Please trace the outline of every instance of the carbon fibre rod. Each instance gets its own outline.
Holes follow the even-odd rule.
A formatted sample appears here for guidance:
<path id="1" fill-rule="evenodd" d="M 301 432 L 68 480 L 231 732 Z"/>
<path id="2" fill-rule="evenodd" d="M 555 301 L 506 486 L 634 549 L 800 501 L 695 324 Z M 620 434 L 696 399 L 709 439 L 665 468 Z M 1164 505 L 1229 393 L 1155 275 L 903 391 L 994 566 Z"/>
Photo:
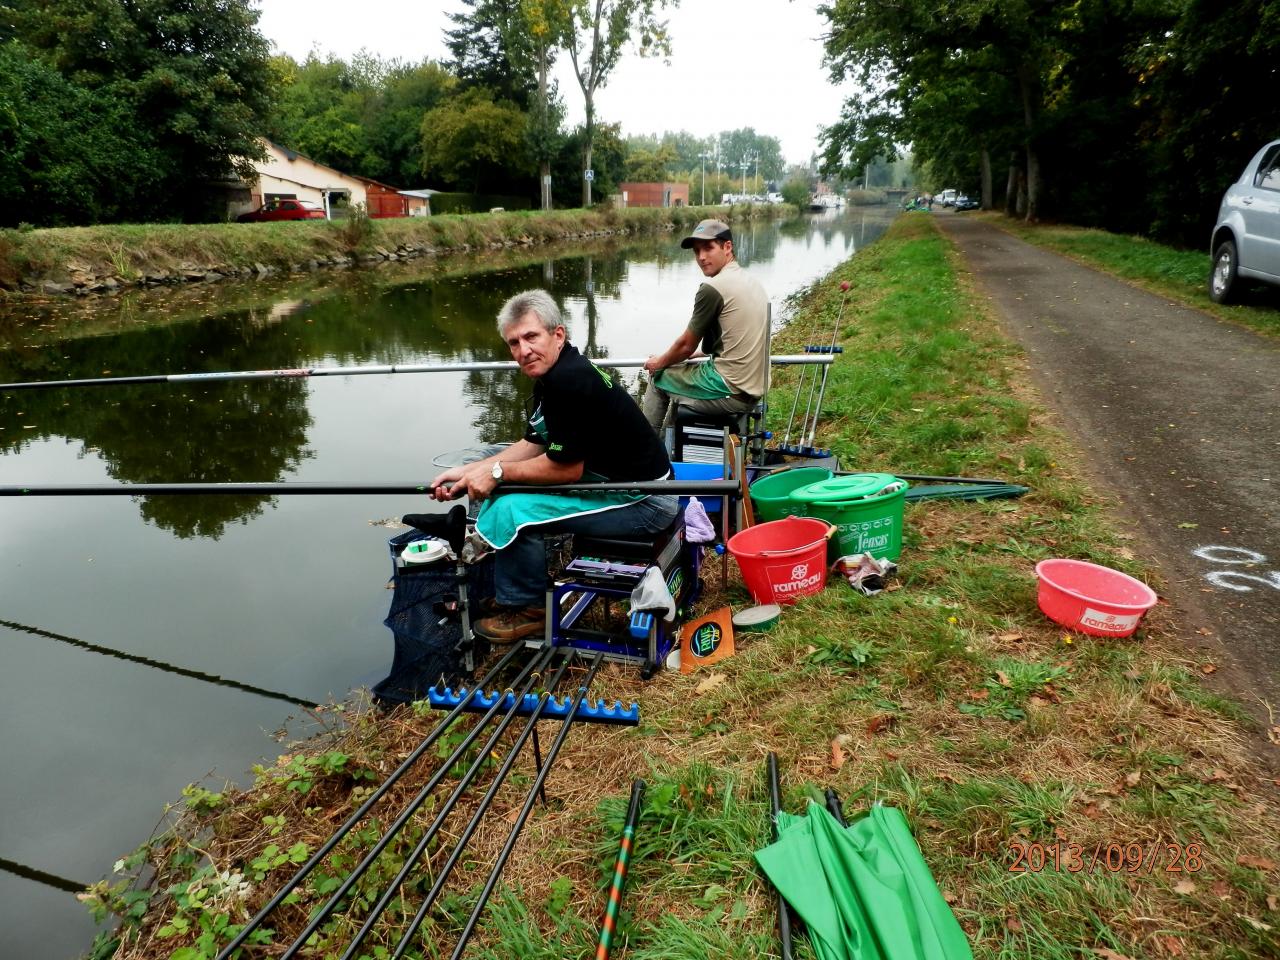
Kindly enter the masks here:
<path id="1" fill-rule="evenodd" d="M 245 380 L 296 379 L 333 376 L 385 375 L 404 373 L 441 373 L 505 371 L 515 372 L 520 368 L 515 361 L 477 361 L 431 364 L 370 365 L 348 367 L 323 367 L 165 374 L 0 383 L 0 390 L 46 389 L 64 387 L 89 387 L 170 383 L 191 383 Z M 817 355 L 778 355 L 770 357 L 772 365 L 830 364 L 834 358 Z M 596 365 L 613 368 L 635 368 L 644 366 L 648 358 L 590 358 Z M 705 363 L 707 358 L 691 358 L 684 363 Z"/>
<path id="2" fill-rule="evenodd" d="M 522 651 L 520 647 L 514 647 L 477 682 L 468 695 L 462 698 L 456 707 L 443 717 L 423 741 L 387 778 L 284 885 L 268 902 L 218 954 L 215 960 L 227 960 L 259 925 L 301 882 L 328 854 L 338 843 L 443 734 L 456 719 L 461 716 L 477 693 L 487 687 Z"/>
<path id="3" fill-rule="evenodd" d="M 502 735 L 516 718 L 524 696 L 552 659 L 553 650 L 549 648 L 538 655 L 539 665 L 538 673 L 529 679 L 513 699 L 512 706 L 503 717 L 448 797 L 439 809 L 395 877 L 388 885 L 370 911 L 359 931 L 343 953 L 342 960 L 348 960 L 355 955 L 387 907 L 397 894 L 402 884 L 415 867 L 465 791 L 474 781 Z M 566 658 L 547 690 L 553 689 L 561 677 L 568 662 Z M 294 948 L 305 942 L 312 931 L 308 931 L 295 941 Z M 486 719 L 500 706 L 500 699 L 490 709 Z M 447 771 L 452 764 L 442 766 L 441 771 Z M 321 916 L 316 922 L 316 928 L 325 917 Z M 286 952 L 285 959 L 292 954 Z"/>
<path id="4" fill-rule="evenodd" d="M 307 925 L 281 956 L 281 960 L 288 960 L 296 954 L 334 911 L 351 888 L 368 869 L 422 805 L 480 734 L 483 729 L 498 712 L 504 700 L 499 697 L 450 754 L 439 766 L 436 771 L 374 845 L 348 874 L 322 907 L 311 916 Z M 516 705 L 537 680 L 540 673 L 550 660 L 550 650 L 537 654 L 524 668 L 512 684 L 524 684 L 515 700 Z M 473 777 L 481 765 L 487 751 L 500 733 L 515 715 L 516 709 L 514 704 L 468 772 Z M 465 777 L 449 800 L 454 801 L 471 782 Z M 437 819 L 442 825 L 443 821 L 438 815 Z"/>
<path id="5" fill-rule="evenodd" d="M 586 695 L 596 672 L 603 660 L 603 653 L 596 653 L 586 676 L 579 687 L 570 712 L 564 721 L 527 795 L 523 806 L 493 867 L 451 956 L 451 960 L 459 960 L 466 948 L 468 942 L 529 817 L 536 802 L 539 793 L 567 737 L 576 715 L 577 709 Z"/>
<path id="6" fill-rule="evenodd" d="M 428 482 L 345 483 L 301 482 L 254 483 L 88 484 L 0 485 L 0 496 L 99 496 L 288 495 L 427 495 L 432 490 Z M 738 480 L 665 480 L 599 483 L 554 484 L 544 485 L 511 484 L 498 487 L 495 493 L 553 493 L 586 494 L 597 492 L 647 493 L 681 495 L 722 496 L 731 495 L 739 490 Z"/>
<path id="7" fill-rule="evenodd" d="M 632 850 L 635 831 L 639 821 L 642 800 L 646 785 L 642 779 L 633 780 L 630 800 L 619 845 L 604 918 L 598 941 L 595 960 L 608 960 L 620 910 L 622 895 Z"/>
<path id="8" fill-rule="evenodd" d="M 550 693 L 573 658 L 572 653 L 565 660 L 548 690 L 542 694 L 526 726 L 520 733 L 486 793 L 464 830 L 430 890 L 392 953 L 391 960 L 400 960 L 409 948 L 411 942 L 442 889 L 515 762 L 537 723 Z M 592 661 L 582 688 L 588 687 L 603 659 L 603 654 L 597 653 Z M 563 722 L 566 728 L 570 725 L 582 698 L 581 692 L 573 703 L 573 707 Z"/>
<path id="9" fill-rule="evenodd" d="M 778 817 L 780 810 L 780 788 L 776 754 L 770 750 L 767 756 L 767 773 L 771 815 L 770 815 L 772 838 L 776 843 L 778 837 Z M 790 913 L 786 900 L 778 893 L 778 921 L 782 960 L 792 960 L 792 934 Z"/>

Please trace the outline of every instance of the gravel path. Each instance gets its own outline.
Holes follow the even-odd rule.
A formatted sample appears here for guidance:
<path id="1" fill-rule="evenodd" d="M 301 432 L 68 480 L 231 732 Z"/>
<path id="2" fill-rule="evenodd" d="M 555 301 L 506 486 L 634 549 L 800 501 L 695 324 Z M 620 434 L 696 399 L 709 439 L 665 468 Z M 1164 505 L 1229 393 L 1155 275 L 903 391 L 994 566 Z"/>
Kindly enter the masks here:
<path id="1" fill-rule="evenodd" d="M 1156 559 L 1164 580 L 1160 593 L 1173 605 L 1176 628 L 1198 661 L 1215 661 L 1219 675 L 1262 721 L 1280 724 L 1280 343 L 1153 295 L 1102 273 L 1026 243 L 986 223 L 960 214 L 942 213 L 936 221 L 962 254 L 980 293 L 988 297 L 1005 330 L 1026 349 L 1034 382 L 1086 457 L 1102 492 L 1117 499 L 1136 523 L 1140 540 L 1135 549 Z M 1267 703 L 1276 711 L 1268 721 Z"/>

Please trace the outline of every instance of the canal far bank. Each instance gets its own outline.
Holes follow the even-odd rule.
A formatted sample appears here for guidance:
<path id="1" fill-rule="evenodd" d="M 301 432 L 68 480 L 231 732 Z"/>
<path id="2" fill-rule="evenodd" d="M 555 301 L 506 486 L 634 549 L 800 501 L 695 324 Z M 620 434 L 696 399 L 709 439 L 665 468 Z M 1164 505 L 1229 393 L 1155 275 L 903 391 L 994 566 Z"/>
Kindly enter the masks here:
<path id="1" fill-rule="evenodd" d="M 377 220 L 358 214 L 344 220 L 238 224 L 145 224 L 0 231 L 0 297 L 110 294 L 133 287 L 246 278 L 460 252 L 609 236 L 632 236 L 669 231 L 708 217 L 722 218 L 732 224 L 799 215 L 795 207 L 783 204 L 742 204 L 726 206 L 495 212 Z"/>
<path id="2" fill-rule="evenodd" d="M 836 336 L 845 351 L 832 373 L 818 444 L 833 449 L 846 469 L 1000 477 L 1032 488 L 1025 498 L 984 503 L 935 501 L 909 505 L 897 588 L 867 598 L 838 580 L 784 612 L 773 632 L 745 634 L 737 655 L 689 677 L 667 671 L 644 683 L 631 670 L 602 673 L 595 693 L 640 704 L 641 726 L 572 732 L 547 784 L 548 804 L 536 808 L 471 949 L 514 959 L 590 956 L 631 777 L 649 781 L 619 933 L 632 960 L 776 954 L 775 907 L 751 854 L 768 843 L 768 797 L 762 783 L 765 753 L 779 754 L 785 809 L 797 813 L 822 787 L 834 787 L 851 818 L 880 802 L 903 810 L 930 867 L 978 957 L 1280 956 L 1274 888 L 1280 828 L 1273 783 L 1250 759 L 1244 712 L 1203 683 L 1207 665 L 1186 660 L 1164 608 L 1156 608 L 1133 639 L 1098 639 L 1063 631 L 1036 610 L 1033 564 L 1054 555 L 1094 560 L 1162 586 L 1103 496 L 1071 466 L 1082 456 L 1059 434 L 1021 369 L 1021 356 L 959 276 L 959 264 L 928 217 L 909 217 L 801 295 L 791 322 L 773 341 L 781 353 Z M 159 871 L 150 886 L 100 884 L 89 898 L 133 917 L 97 955 L 151 959 L 223 944 L 432 729 L 433 711 L 404 709 L 393 713 L 359 712 L 325 740 L 295 746 L 243 791 L 209 783 L 187 791 L 174 824 L 127 864 Z M 498 797 L 414 950 L 452 943 L 520 807 L 524 789 L 509 785 Z M 269 943 L 286 945 L 382 833 L 369 825 L 353 833 L 272 918 Z M 421 835 L 406 830 L 351 890 L 348 910 L 321 922 L 309 949 L 338 955 Z M 395 944 L 423 895 L 409 882 L 373 930 L 370 955 Z M 377 824 L 385 826 L 434 772 L 430 759 L 383 798 Z M 713 587 L 704 607 L 749 605 L 737 582 Z M 771 406 L 786 411 L 796 390 L 795 378 L 779 375 Z M 427 850 L 435 869 L 453 844 Z M 523 757 L 517 768 L 528 786 L 534 760 Z"/>

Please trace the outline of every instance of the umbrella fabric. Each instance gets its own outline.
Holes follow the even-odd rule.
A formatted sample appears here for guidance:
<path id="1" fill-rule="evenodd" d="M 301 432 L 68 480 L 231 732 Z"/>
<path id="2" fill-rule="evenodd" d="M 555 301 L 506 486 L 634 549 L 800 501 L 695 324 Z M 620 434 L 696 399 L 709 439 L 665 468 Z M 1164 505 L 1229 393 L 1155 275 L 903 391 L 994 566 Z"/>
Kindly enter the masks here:
<path id="1" fill-rule="evenodd" d="M 755 854 L 758 863 L 778 890 L 807 925 L 816 955 L 822 960 L 973 960 L 965 935 L 941 895 L 900 810 L 874 805 L 865 817 L 844 828 L 822 805 L 811 802 L 805 817 L 779 813 L 778 821 L 779 840 Z"/>

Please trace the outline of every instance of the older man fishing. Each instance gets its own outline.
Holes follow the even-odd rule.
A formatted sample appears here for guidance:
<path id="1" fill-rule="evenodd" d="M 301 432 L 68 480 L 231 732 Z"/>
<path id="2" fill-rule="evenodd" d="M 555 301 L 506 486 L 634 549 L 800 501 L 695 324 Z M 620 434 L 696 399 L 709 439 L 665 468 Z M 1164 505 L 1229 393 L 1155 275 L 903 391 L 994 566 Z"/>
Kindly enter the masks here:
<path id="1" fill-rule="evenodd" d="M 622 383 L 584 357 L 570 342 L 559 308 L 546 290 L 529 290 L 510 298 L 499 312 L 496 326 L 522 371 L 535 381 L 524 438 L 487 458 L 446 470 L 431 481 L 433 498 L 442 501 L 468 496 L 483 503 L 476 522 L 477 533 L 497 550 L 495 576 L 498 611 L 474 624 L 475 633 L 493 642 L 511 642 L 538 633 L 544 628 L 547 575 L 543 538 L 547 533 L 577 533 L 595 536 L 638 536 L 658 533 L 672 524 L 678 510 L 677 496 L 601 493 L 580 496 L 528 493 L 490 497 L 501 483 L 562 484 L 581 480 L 625 482 L 661 480 L 671 476 L 671 464 L 663 445 Z"/>

